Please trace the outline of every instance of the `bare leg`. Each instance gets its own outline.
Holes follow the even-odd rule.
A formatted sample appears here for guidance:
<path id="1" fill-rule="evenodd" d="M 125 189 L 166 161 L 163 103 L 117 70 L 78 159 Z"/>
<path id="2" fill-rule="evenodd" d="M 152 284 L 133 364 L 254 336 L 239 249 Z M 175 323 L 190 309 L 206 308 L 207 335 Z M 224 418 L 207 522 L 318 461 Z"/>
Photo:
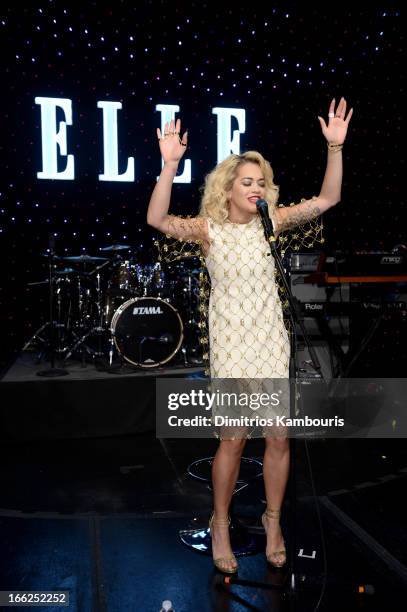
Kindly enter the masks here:
<path id="1" fill-rule="evenodd" d="M 266 444 L 263 465 L 263 473 L 268 510 L 280 510 L 283 502 L 289 471 L 290 454 L 289 441 L 287 438 L 266 437 Z M 280 526 L 280 522 L 278 518 L 266 518 L 264 522 L 267 535 L 267 545 L 266 554 L 269 555 L 276 551 L 284 550 L 284 542 Z"/>
<path id="2" fill-rule="evenodd" d="M 214 494 L 214 523 L 211 529 L 213 556 L 213 559 L 230 557 L 232 553 L 229 536 L 228 524 L 216 525 L 216 519 L 222 520 L 227 519 L 232 495 L 239 474 L 240 462 L 246 439 L 227 440 L 221 440 L 215 456 L 212 467 L 212 478 Z M 228 561 L 225 565 L 225 569 L 236 567 L 236 563 L 232 561 Z"/>

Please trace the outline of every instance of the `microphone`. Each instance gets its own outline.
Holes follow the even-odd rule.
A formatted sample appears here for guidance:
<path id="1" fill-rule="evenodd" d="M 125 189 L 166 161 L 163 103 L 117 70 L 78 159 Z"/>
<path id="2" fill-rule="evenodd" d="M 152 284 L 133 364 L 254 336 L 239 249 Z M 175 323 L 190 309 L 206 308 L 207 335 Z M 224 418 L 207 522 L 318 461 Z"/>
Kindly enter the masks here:
<path id="1" fill-rule="evenodd" d="M 262 199 L 258 199 L 256 202 L 256 206 L 262 222 L 266 240 L 269 242 L 275 242 L 275 240 L 272 222 L 269 215 L 268 204 L 266 200 Z"/>

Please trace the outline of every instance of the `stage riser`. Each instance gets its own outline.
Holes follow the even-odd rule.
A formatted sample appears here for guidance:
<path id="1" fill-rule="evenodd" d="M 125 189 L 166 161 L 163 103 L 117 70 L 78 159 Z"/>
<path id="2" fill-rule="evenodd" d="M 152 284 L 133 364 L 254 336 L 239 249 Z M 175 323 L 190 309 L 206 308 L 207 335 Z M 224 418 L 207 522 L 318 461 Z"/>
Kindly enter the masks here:
<path id="1" fill-rule="evenodd" d="M 0 439 L 50 439 L 95 437 L 121 435 L 152 431 L 155 427 L 155 376 L 124 378 L 117 377 L 99 380 L 68 380 L 28 382 L 1 382 L 2 398 L 0 412 Z"/>

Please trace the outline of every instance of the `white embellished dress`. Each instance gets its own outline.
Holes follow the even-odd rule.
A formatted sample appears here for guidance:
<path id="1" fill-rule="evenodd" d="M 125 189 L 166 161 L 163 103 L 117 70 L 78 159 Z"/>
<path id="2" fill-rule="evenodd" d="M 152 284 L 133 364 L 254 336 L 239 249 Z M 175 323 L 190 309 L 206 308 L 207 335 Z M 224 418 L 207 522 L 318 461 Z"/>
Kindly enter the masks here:
<path id="1" fill-rule="evenodd" d="M 261 219 L 256 216 L 247 224 L 238 224 L 227 221 L 222 225 L 208 218 L 208 229 L 210 245 L 206 258 L 206 264 L 211 281 L 211 291 L 209 305 L 209 317 L 210 369 L 212 378 L 281 378 L 288 378 L 290 346 L 288 334 L 283 320 L 282 307 L 275 278 L 275 263 L 265 239 Z"/>

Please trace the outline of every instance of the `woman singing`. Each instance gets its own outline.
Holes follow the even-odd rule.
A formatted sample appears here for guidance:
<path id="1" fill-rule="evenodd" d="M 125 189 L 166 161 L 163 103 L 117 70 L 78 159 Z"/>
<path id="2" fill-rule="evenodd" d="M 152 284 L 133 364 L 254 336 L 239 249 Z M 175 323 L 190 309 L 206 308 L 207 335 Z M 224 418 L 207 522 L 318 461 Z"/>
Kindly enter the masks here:
<path id="1" fill-rule="evenodd" d="M 253 151 L 227 157 L 207 176 L 199 216 L 186 219 L 168 214 L 172 185 L 179 162 L 187 148 L 187 132 L 180 136 L 181 121 L 166 123 L 163 135 L 157 128 L 160 149 L 164 164 L 160 177 L 151 196 L 146 221 L 156 229 L 177 239 L 201 242 L 211 282 L 209 309 L 209 337 L 211 378 L 257 379 L 288 378 L 290 347 L 274 276 L 274 260 L 270 255 L 256 205 L 257 199 L 266 199 L 276 235 L 314 219 L 339 202 L 341 195 L 342 171 L 342 150 L 353 109 L 346 114 L 346 101 L 342 97 L 335 111 L 335 99 L 330 103 L 328 124 L 319 116 L 322 132 L 327 142 L 327 166 L 319 195 L 292 207 L 277 207 L 279 191 L 273 180 L 273 169 L 260 153 Z M 213 463 L 212 473 L 214 496 L 214 510 L 210 520 L 214 565 L 223 573 L 237 572 L 237 561 L 231 550 L 229 535 L 229 506 L 239 471 L 240 461 L 247 435 L 227 435 L 227 427 L 222 436 Z M 287 437 L 266 436 L 263 470 L 267 507 L 261 519 L 267 536 L 266 559 L 273 567 L 282 567 L 286 561 L 286 553 L 280 525 L 280 513 L 289 472 L 289 442 Z"/>

